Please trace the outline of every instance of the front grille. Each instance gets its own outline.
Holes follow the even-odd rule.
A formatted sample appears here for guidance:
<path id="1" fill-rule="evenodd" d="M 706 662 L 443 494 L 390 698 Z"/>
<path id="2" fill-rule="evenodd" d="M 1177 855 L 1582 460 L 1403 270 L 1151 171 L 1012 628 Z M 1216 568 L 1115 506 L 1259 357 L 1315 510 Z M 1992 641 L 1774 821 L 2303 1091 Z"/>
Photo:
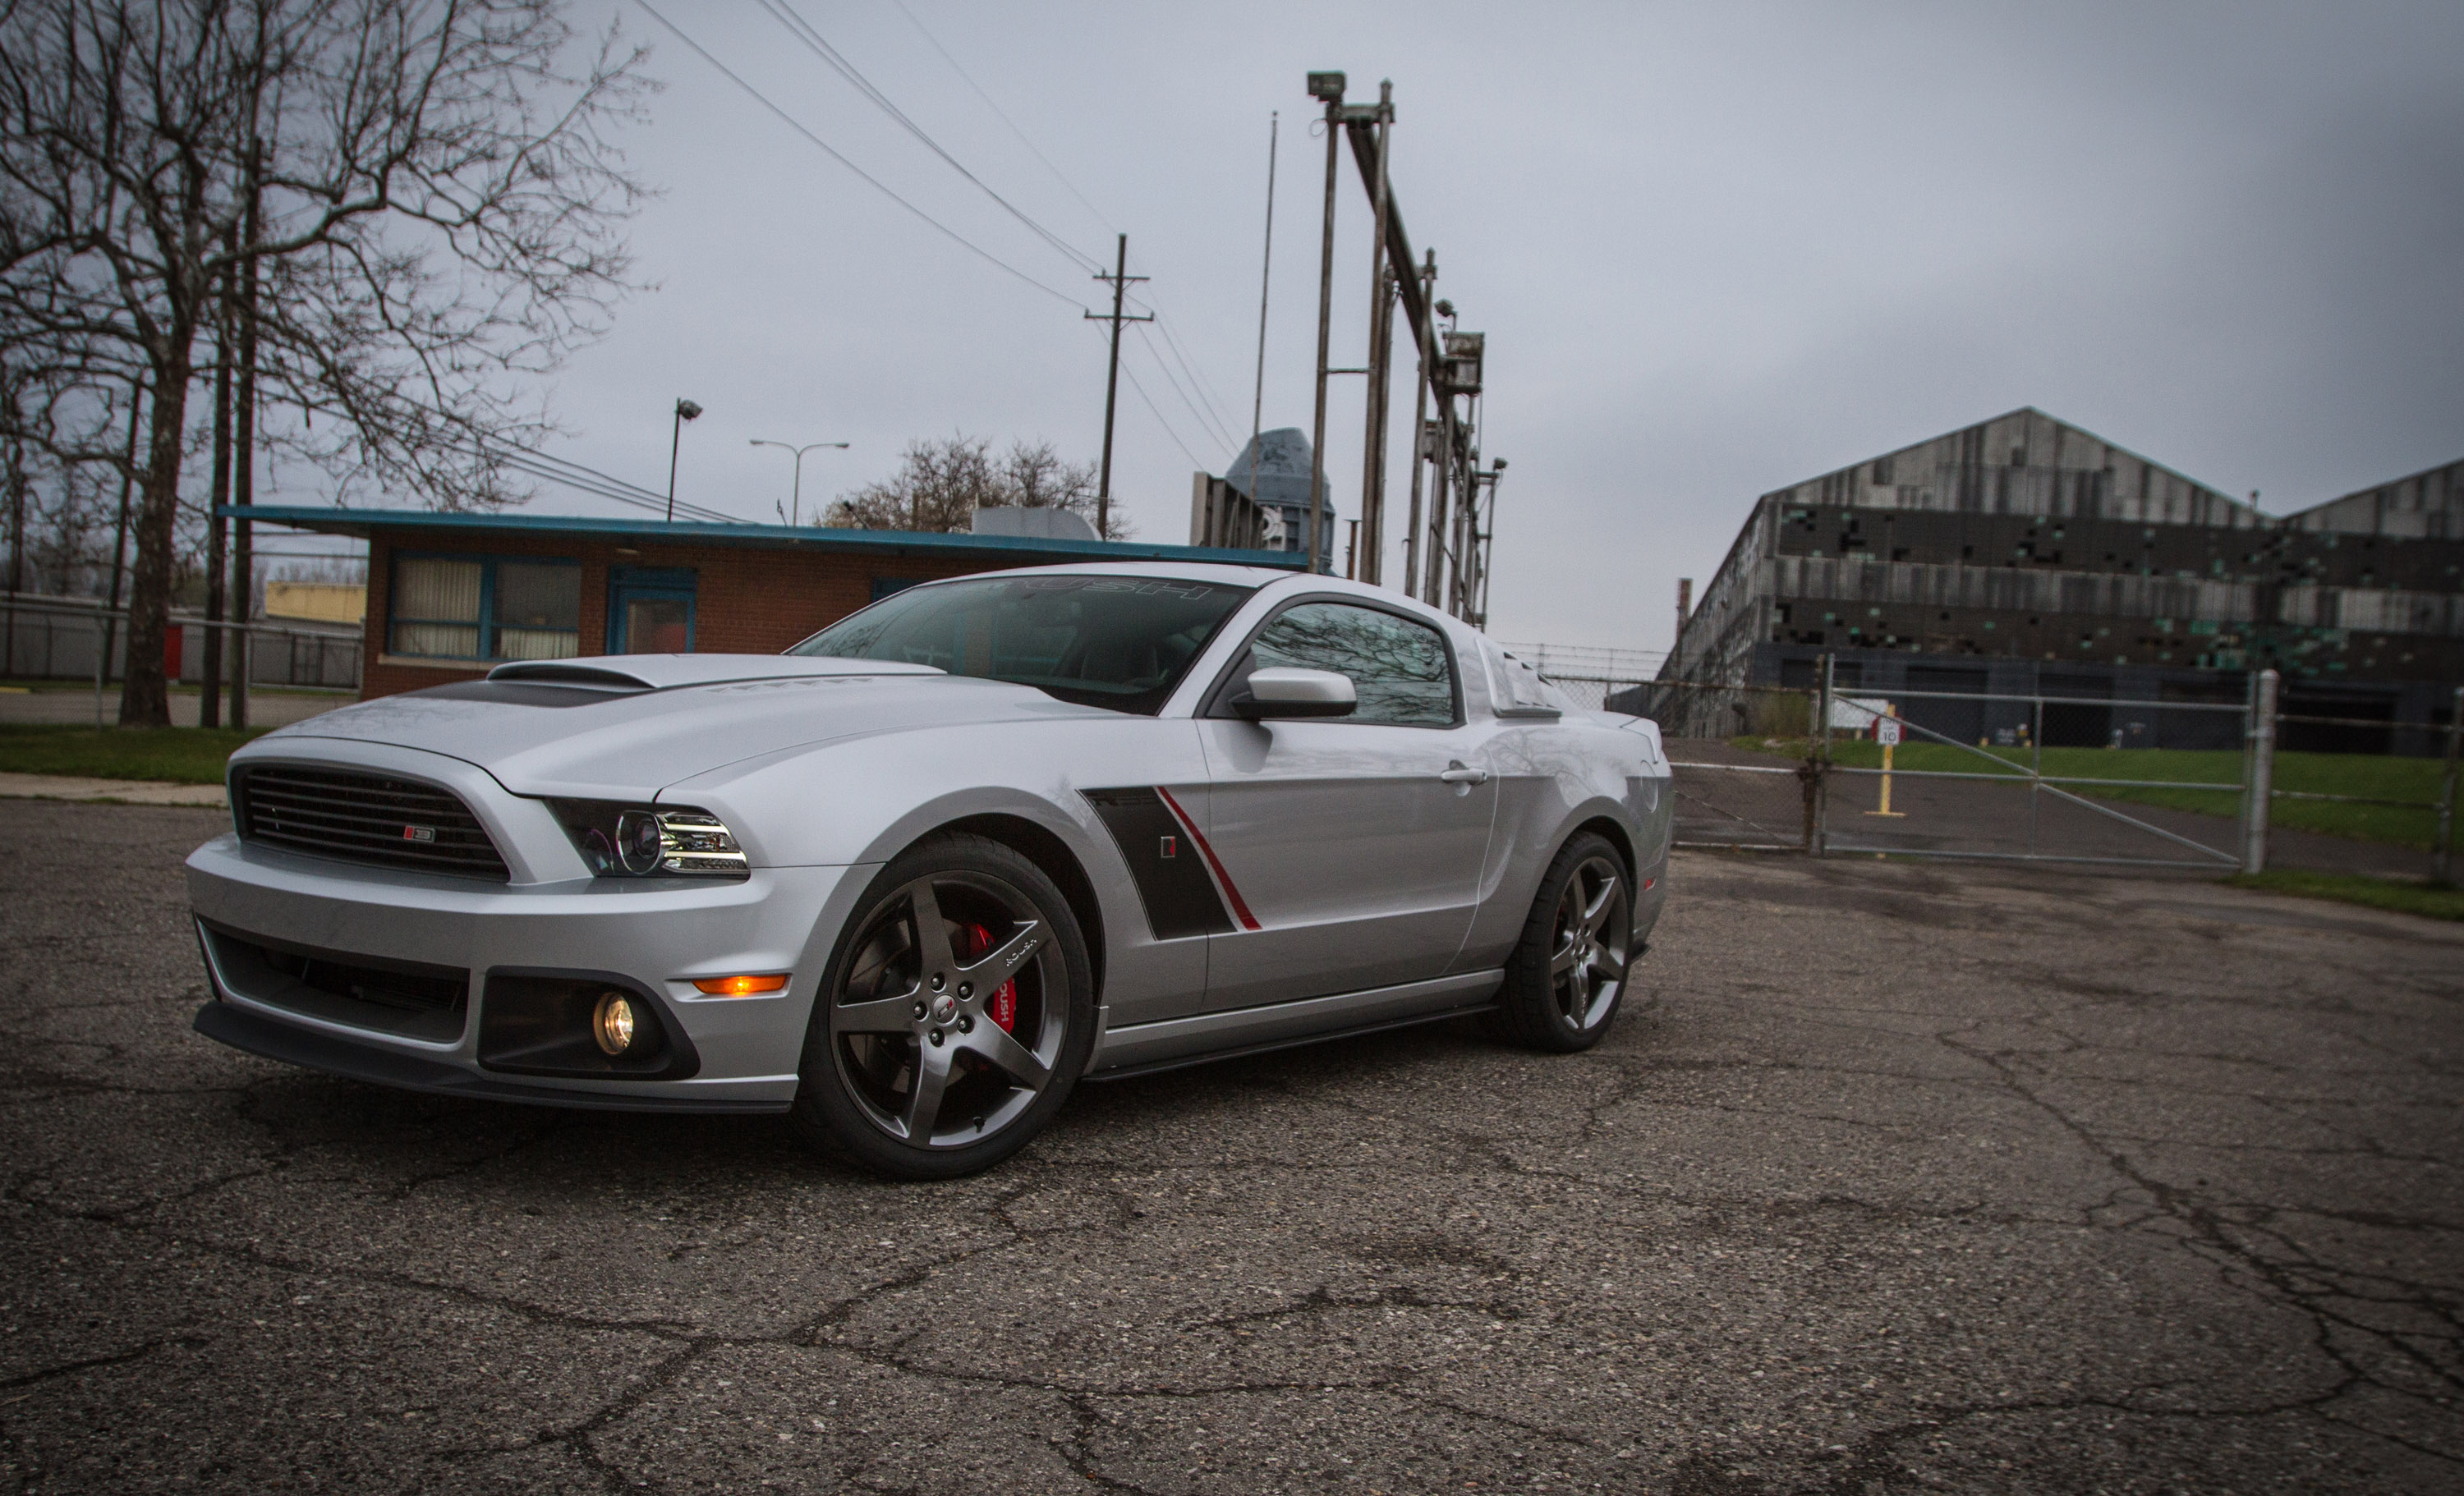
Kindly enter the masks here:
<path id="1" fill-rule="evenodd" d="M 342 859 L 424 871 L 510 881 L 510 871 L 486 830 L 458 797 L 435 785 L 384 775 L 285 764 L 244 767 L 235 777 L 236 822 L 243 840 Z"/>

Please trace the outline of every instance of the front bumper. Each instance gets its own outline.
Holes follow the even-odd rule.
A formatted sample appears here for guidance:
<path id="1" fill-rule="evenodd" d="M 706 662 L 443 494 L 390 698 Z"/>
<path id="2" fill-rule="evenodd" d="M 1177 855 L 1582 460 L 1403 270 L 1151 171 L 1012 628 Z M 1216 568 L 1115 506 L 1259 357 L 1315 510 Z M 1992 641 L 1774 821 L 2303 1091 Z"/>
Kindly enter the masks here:
<path id="1" fill-rule="evenodd" d="M 604 880 L 502 884 L 395 871 L 250 846 L 228 833 L 199 848 L 187 862 L 190 904 L 198 919 L 220 930 L 346 956 L 468 972 L 468 987 L 457 1021 L 396 1033 L 306 1010 L 253 976 L 238 980 L 201 940 L 215 1000 L 197 1015 L 197 1030 L 234 1046 L 295 1064 L 407 1089 L 564 1105 L 635 1110 L 780 1111 L 792 1102 L 808 1014 L 840 924 L 873 869 L 869 867 L 759 869 L 740 882 L 633 884 Z M 659 1000 L 700 1062 L 693 1075 L 669 1080 L 547 1078 L 492 1071 L 478 1062 L 479 1023 L 490 973 L 611 973 Z M 693 978 L 790 972 L 788 988 L 773 996 L 712 998 L 695 990 Z"/>

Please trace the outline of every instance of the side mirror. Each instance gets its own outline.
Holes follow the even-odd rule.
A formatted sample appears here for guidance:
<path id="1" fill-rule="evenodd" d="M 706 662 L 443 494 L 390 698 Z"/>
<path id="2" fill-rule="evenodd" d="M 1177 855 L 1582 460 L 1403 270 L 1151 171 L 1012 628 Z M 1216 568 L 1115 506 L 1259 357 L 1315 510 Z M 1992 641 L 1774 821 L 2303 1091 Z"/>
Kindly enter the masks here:
<path id="1" fill-rule="evenodd" d="M 1349 677 L 1337 672 L 1291 668 L 1270 668 L 1252 671 L 1243 693 L 1235 696 L 1230 704 L 1235 715 L 1249 720 L 1346 716 L 1357 709 L 1356 690 Z"/>

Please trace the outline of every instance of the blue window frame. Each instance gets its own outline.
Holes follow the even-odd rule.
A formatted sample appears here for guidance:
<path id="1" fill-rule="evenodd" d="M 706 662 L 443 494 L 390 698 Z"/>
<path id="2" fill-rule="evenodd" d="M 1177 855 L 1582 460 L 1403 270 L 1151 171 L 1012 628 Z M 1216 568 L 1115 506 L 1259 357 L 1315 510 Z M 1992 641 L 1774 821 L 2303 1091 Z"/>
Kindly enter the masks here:
<path id="1" fill-rule="evenodd" d="M 471 555 L 467 553 L 396 553 L 388 594 L 387 653 L 401 656 L 472 660 L 554 659 L 579 653 L 580 562 L 573 559 Z"/>
<path id="2" fill-rule="evenodd" d="M 697 579 L 693 568 L 619 567 L 611 569 L 606 646 L 608 654 L 693 652 Z"/>

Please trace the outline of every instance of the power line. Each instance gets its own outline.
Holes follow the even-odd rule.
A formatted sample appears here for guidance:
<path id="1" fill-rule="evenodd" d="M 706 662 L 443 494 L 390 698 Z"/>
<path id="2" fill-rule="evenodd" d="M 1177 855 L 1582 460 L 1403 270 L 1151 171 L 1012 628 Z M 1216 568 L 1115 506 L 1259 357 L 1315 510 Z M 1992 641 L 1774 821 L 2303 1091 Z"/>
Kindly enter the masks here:
<path id="1" fill-rule="evenodd" d="M 1221 433 L 1210 426 L 1207 415 L 1191 397 L 1141 326 L 1138 331 L 1149 357 L 1155 361 L 1164 377 L 1185 407 L 1189 409 L 1206 439 L 1225 448 L 1228 455 L 1232 444 Z"/>
<path id="2" fill-rule="evenodd" d="M 959 62 L 903 0 L 892 0 L 910 22 L 935 51 L 1045 167 L 1099 224 L 1111 229 L 1110 218 L 1093 204 Z M 1143 309 L 1156 316 L 1158 328 L 1163 333 L 1175 355 L 1212 414 L 1211 428 L 1228 430 L 1228 425 L 1221 416 L 1221 400 L 1193 359 L 1188 356 L 1163 317 L 1152 288 L 1144 298 Z M 1209 417 L 1199 415 L 1201 428 L 1210 427 Z M 1226 447 L 1237 445 L 1226 439 Z M 766 7 L 772 0 L 762 0 Z"/>
<path id="3" fill-rule="evenodd" d="M 1196 469 L 1202 470 L 1208 465 L 1195 454 L 1164 417 L 1131 369 L 1125 367 L 1122 371 L 1133 389 L 1166 433 L 1180 450 Z"/>
<path id="4" fill-rule="evenodd" d="M 1071 245 L 979 179 L 901 109 L 784 0 L 757 0 L 763 10 L 886 115 L 1030 231 L 1084 269 L 1100 273 L 1101 262 Z"/>
<path id="5" fill-rule="evenodd" d="M 1078 202 L 1108 231 L 1117 231 L 1107 216 L 1092 204 L 958 62 L 902 0 L 892 0 L 935 50 Z"/>
<path id="6" fill-rule="evenodd" d="M 965 238 L 863 169 L 718 59 L 646 0 L 634 0 L 646 13 L 775 118 L 799 134 L 858 178 L 937 232 L 1004 273 L 1053 298 L 1084 311 L 1089 310 L 1076 298 L 1043 282 Z M 1163 414 L 1133 371 L 1122 369 L 1133 390 L 1168 436 L 1195 467 L 1202 469 L 1207 465 L 1198 457 Z M 603 490 L 561 474 L 540 473 L 552 480 L 627 503 L 640 502 L 629 495 Z M 1090 211 L 1096 211 L 1058 169 L 1022 133 L 1018 132 L 1039 158 Z M 926 37 L 969 85 L 980 95 L 984 92 L 926 31 Z M 701 511 L 710 518 L 729 522 L 741 522 L 713 511 Z M 1019 129 L 994 103 L 993 108 L 1015 132 Z M 622 480 L 606 479 L 613 484 Z"/>
<path id="7" fill-rule="evenodd" d="M 1188 379 L 1192 389 L 1205 406 L 1202 424 L 1210 423 L 1213 429 L 1228 450 L 1237 449 L 1238 444 L 1230 434 L 1230 425 L 1222 415 L 1221 407 L 1169 325 L 1157 311 L 1155 325 L 1165 339 L 1167 347 Z"/>
<path id="8" fill-rule="evenodd" d="M 864 170 L 721 62 L 650 5 L 648 0 L 634 0 L 646 12 L 762 107 L 869 186 L 947 238 L 1003 272 L 1065 304 L 1086 310 L 1076 298 L 1044 283 L 977 245 L 935 218 Z"/>

